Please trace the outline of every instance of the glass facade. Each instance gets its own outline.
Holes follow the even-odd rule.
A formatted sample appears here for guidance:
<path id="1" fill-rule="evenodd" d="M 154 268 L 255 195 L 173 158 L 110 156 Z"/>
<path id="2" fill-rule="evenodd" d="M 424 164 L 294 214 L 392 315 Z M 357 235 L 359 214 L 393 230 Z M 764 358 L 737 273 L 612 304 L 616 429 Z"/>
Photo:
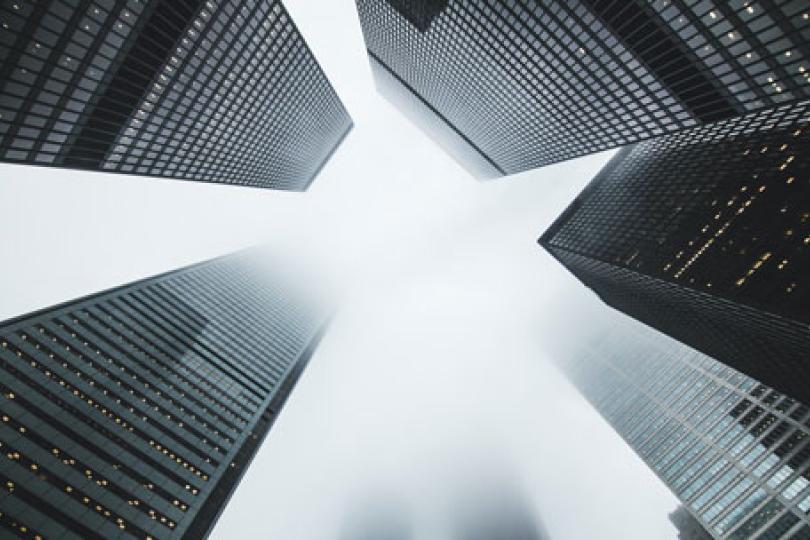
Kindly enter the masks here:
<path id="1" fill-rule="evenodd" d="M 810 97 L 810 11 L 805 2 L 794 0 L 627 0 L 505 1 L 500 0 L 356 0 L 369 56 L 394 74 L 422 102 L 465 139 L 469 153 L 478 153 L 502 174 L 510 174 L 758 110 Z"/>
<path id="2" fill-rule="evenodd" d="M 810 100 L 710 124 L 624 148 L 599 174 L 540 239 L 541 244 L 610 305 L 798 399 L 810 403 L 810 284 L 807 279 L 810 251 Z"/>
<path id="3" fill-rule="evenodd" d="M 490 179 L 500 177 L 506 173 L 490 160 L 468 139 L 443 118 L 439 112 L 424 101 L 418 98 L 417 94 L 410 90 L 405 82 L 383 64 L 370 55 L 369 59 L 371 70 L 378 93 L 405 115 L 458 163 L 462 165 L 470 174 L 479 179 Z"/>
<path id="4" fill-rule="evenodd" d="M 206 536 L 271 425 L 317 344 L 324 321 L 315 307 L 272 281 L 250 253 L 242 253 L 203 263 L 29 315 L 0 326 L 0 537 L 84 539 L 153 539 L 200 538 Z"/>
<path id="5" fill-rule="evenodd" d="M 713 537 L 720 539 L 750 539 L 810 538 L 810 409 L 803 404 L 752 379 L 733 369 L 648 328 L 636 324 L 633 329 L 615 328 L 558 364 L 577 388 L 682 502 L 686 508 Z"/>
<path id="6" fill-rule="evenodd" d="M 279 0 L 94 0 L 83 2 L 67 0 L 0 2 L 0 161 L 65 167 L 290 190 L 304 190 L 352 126 L 351 119 Z"/>

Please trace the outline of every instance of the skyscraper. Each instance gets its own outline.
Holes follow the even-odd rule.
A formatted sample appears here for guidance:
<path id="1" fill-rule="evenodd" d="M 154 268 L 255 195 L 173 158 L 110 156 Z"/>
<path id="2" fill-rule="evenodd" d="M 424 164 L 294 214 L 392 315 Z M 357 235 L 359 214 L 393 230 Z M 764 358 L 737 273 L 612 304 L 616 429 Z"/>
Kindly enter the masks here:
<path id="1" fill-rule="evenodd" d="M 0 12 L 0 161 L 64 167 L 291 190 L 305 190 L 351 127 L 351 119 L 280 1 L 276 0 L 94 0 L 80 3 L 63 0 L 3 2 Z"/>
<path id="2" fill-rule="evenodd" d="M 310 302 L 278 282 L 269 281 L 255 254 L 241 253 L 192 266 L 28 315 L 0 325 L 0 537 L 99 539 L 123 538 L 154 539 L 202 538 L 207 534 L 260 445 L 313 352 L 324 321 Z"/>
<path id="3" fill-rule="evenodd" d="M 810 102 L 806 101 L 723 121 L 645 142 L 621 150 L 542 236 L 539 243 L 611 306 L 803 402 L 810 403 L 810 221 Z"/>
<path id="4" fill-rule="evenodd" d="M 673 492 L 706 530 L 718 539 L 810 538 L 810 408 L 698 352 L 640 325 L 633 324 L 633 329 L 619 324 L 558 363 L 566 375 L 603 417 Z"/>
<path id="5" fill-rule="evenodd" d="M 810 97 L 810 12 L 806 3 L 789 0 L 710 2 L 688 2 L 684 0 L 554 0 L 550 1 L 460 0 L 356 0 L 368 52 L 376 73 L 395 80 L 414 97 L 409 100 L 394 99 L 415 110 L 429 132 L 439 128 L 441 141 L 476 175 L 484 178 L 510 174 L 750 112 Z M 387 95 L 391 87 L 385 82 L 379 85 Z M 457 135 L 447 143 L 448 130 Z"/>

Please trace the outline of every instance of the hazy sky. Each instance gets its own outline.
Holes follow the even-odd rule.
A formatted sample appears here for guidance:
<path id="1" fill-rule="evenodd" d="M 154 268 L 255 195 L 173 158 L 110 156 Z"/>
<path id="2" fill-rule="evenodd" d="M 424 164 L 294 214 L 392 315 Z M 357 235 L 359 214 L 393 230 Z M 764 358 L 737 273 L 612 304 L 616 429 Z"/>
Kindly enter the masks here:
<path id="1" fill-rule="evenodd" d="M 216 527 L 212 538 L 269 538 L 291 540 L 345 540 L 348 528 L 379 515 L 395 515 L 416 539 L 445 539 L 470 515 L 468 502 L 506 492 L 555 539 L 667 539 L 676 535 L 667 517 L 678 501 L 548 362 L 549 339 L 576 339 L 596 319 L 615 316 L 536 245 L 536 238 L 610 156 L 610 152 L 487 183 L 477 182 L 374 92 L 353 0 L 284 2 L 355 120 L 355 128 L 306 194 L 19 166 L 0 165 L 0 240 L 4 252 L 0 297 L 1 319 L 266 241 L 282 256 L 306 267 L 342 299 L 340 313 Z"/>

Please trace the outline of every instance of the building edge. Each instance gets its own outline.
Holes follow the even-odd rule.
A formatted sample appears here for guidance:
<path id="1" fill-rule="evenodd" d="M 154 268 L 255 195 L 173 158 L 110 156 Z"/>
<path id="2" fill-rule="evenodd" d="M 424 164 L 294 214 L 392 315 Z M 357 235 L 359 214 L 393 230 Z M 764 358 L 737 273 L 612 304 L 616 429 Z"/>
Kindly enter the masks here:
<path id="1" fill-rule="evenodd" d="M 221 515 L 265 440 L 288 398 L 295 387 L 330 325 L 332 319 L 330 317 L 322 324 L 286 375 L 278 388 L 268 399 L 268 403 L 258 422 L 258 434 L 255 425 L 251 437 L 247 438 L 234 457 L 243 461 L 239 466 L 230 468 L 219 481 L 211 494 L 196 514 L 197 518 L 189 525 L 181 539 L 186 540 L 195 540 L 209 537 Z"/>
<path id="2" fill-rule="evenodd" d="M 635 144 L 626 146 L 620 148 L 602 168 L 597 174 L 575 198 L 552 223 L 542 235 L 538 238 L 537 242 L 548 251 L 552 238 L 573 213 L 577 211 L 587 199 L 597 188 L 601 184 L 605 177 L 609 176 L 613 171 L 637 145 Z"/>
<path id="3" fill-rule="evenodd" d="M 111 294 L 121 290 L 159 280 L 194 268 L 208 265 L 225 259 L 242 255 L 261 248 L 258 244 L 215 257 L 193 263 L 171 270 L 135 280 L 100 291 L 81 296 L 38 309 L 0 321 L 0 329 L 19 324 L 29 319 L 51 312 L 61 311 L 76 305 L 90 301 L 105 295 Z"/>

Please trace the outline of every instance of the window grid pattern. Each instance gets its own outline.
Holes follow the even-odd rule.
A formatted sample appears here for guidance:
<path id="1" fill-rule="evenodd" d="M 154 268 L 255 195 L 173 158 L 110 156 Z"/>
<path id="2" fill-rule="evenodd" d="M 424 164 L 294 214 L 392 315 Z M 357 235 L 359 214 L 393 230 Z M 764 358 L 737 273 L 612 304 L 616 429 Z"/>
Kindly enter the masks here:
<path id="1" fill-rule="evenodd" d="M 0 326 L 0 473 L 6 479 L 0 494 L 0 527 L 20 533 L 20 526 L 35 532 L 29 537 L 66 538 L 176 538 L 204 535 L 261 441 L 311 351 L 321 320 L 316 309 L 265 278 L 250 254 L 237 254 L 116 289 Z"/>
<path id="2" fill-rule="evenodd" d="M 0 151 L 0 160 L 303 191 L 351 126 L 351 119 L 280 2 L 269 0 L 243 2 L 206 0 L 102 0 L 33 2 L 26 0 L 0 3 Z"/>
<path id="3" fill-rule="evenodd" d="M 485 0 L 433 2 L 427 4 L 446 4 L 440 14 L 431 13 L 430 23 L 418 23 L 424 1 L 357 0 L 357 5 L 368 51 L 394 73 L 500 169 L 508 174 L 673 132 L 707 122 L 810 96 L 807 66 L 809 21 L 795 0 L 771 0 L 766 14 L 761 2 L 731 1 L 721 9 L 709 0 L 661 0 L 625 2 L 606 0 L 489 2 Z M 661 51 L 661 41 L 639 39 L 632 28 L 660 36 L 673 46 Z M 628 21 L 629 30 L 616 25 L 616 20 Z M 407 17 L 407 4 L 415 15 Z M 674 60 L 667 55 L 679 51 Z"/>
<path id="4" fill-rule="evenodd" d="M 480 180 L 491 179 L 505 175 L 505 171 L 501 170 L 492 162 L 461 133 L 457 131 L 433 108 L 408 88 L 407 83 L 400 79 L 383 64 L 370 55 L 369 62 L 376 89 L 382 96 L 406 115 L 437 144 L 447 152 L 474 177 Z"/>
<path id="5" fill-rule="evenodd" d="M 608 422 L 666 484 L 714 538 L 786 538 L 810 522 L 810 517 L 802 501 L 810 495 L 810 421 L 807 417 L 807 408 L 788 397 L 696 351 L 643 327 L 635 327 L 629 332 L 623 328 L 590 343 L 585 350 L 561 362 L 560 366 L 574 384 Z"/>
<path id="6" fill-rule="evenodd" d="M 810 322 L 810 288 L 804 285 L 804 271 L 810 264 L 810 190 L 806 179 L 810 173 L 810 101 L 709 125 L 640 144 L 623 153 L 616 164 L 600 173 L 575 211 L 555 230 L 551 244 L 557 247 L 581 253 L 640 272 Z"/>
<path id="7" fill-rule="evenodd" d="M 673 134 L 624 149 L 608 164 L 540 239 L 544 246 L 608 304 L 766 383 L 805 401 L 810 401 L 810 371 L 803 360 L 810 354 L 810 294 L 805 271 L 810 265 L 810 140 L 810 102 L 804 101 Z"/>

